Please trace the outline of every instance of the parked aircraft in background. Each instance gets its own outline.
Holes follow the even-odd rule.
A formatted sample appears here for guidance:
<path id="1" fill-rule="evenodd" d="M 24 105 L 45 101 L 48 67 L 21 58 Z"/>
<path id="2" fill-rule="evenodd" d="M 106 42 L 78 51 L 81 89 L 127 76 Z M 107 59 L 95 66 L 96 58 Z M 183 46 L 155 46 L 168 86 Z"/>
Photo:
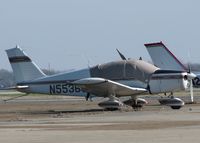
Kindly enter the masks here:
<path id="1" fill-rule="evenodd" d="M 189 67 L 184 66 L 176 56 L 161 42 L 156 42 L 158 43 L 152 43 L 144 44 L 151 58 L 154 65 L 162 69 L 166 69 L 177 70 L 182 71 L 191 72 L 190 65 L 187 66 Z M 190 86 L 191 102 L 193 102 L 193 84 L 195 88 L 196 87 L 200 86 L 200 74 L 196 74 L 196 76 L 192 81 L 191 79 Z"/>
<path id="2" fill-rule="evenodd" d="M 145 44 L 145 48 L 146 47 L 149 54 L 155 66 L 156 66 L 162 69 L 169 69 L 176 70 L 187 71 L 189 70 L 188 67 L 187 67 L 181 63 L 179 59 L 161 42 L 156 42 L 158 43 L 153 43 Z M 194 87 L 200 87 L 200 74 L 196 74 L 197 76 L 193 79 L 193 83 Z"/>
<path id="3" fill-rule="evenodd" d="M 101 64 L 88 68 L 71 72 L 62 73 L 49 76 L 45 75 L 40 69 L 27 55 L 22 49 L 18 47 L 6 50 L 8 57 L 12 67 L 16 83 L 15 89 L 22 92 L 29 93 L 36 93 L 56 95 L 76 96 L 80 96 L 88 98 L 91 96 L 104 97 L 109 99 L 98 104 L 105 109 L 118 109 L 126 103 L 134 108 L 141 107 L 148 102 L 147 101 L 137 96 L 141 95 L 148 94 L 171 93 L 177 91 L 185 90 L 188 86 L 189 81 L 194 78 L 192 74 L 184 71 L 170 70 L 162 70 L 151 64 L 142 60 L 123 60 L 110 62 L 103 64 Z M 182 100 L 178 98 L 173 99 L 168 101 L 166 105 L 170 106 L 174 109 L 179 109 L 185 104 Z M 126 101 L 122 102 L 119 98 L 124 96 L 128 96 L 131 98 Z"/>

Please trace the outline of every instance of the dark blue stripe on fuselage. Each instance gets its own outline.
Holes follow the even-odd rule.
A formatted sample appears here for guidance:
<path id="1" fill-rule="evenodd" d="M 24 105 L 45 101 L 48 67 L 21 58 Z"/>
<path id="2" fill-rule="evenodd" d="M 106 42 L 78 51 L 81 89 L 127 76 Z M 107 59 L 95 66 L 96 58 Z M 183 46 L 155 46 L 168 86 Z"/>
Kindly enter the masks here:
<path id="1" fill-rule="evenodd" d="M 187 71 L 183 71 L 169 70 L 157 70 L 153 73 L 156 74 L 166 74 L 179 73 L 183 73 Z"/>

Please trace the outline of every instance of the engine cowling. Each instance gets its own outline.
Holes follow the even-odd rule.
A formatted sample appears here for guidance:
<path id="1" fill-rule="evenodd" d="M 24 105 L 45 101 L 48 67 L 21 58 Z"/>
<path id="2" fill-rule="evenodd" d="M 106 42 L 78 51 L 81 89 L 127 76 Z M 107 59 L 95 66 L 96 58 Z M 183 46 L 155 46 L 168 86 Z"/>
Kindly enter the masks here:
<path id="1" fill-rule="evenodd" d="M 179 109 L 184 106 L 185 102 L 184 104 L 184 101 L 179 98 L 169 97 L 171 98 L 162 98 L 158 100 L 161 105 L 164 105 L 169 106 L 173 109 Z"/>
<path id="2" fill-rule="evenodd" d="M 149 87 L 150 93 L 154 94 L 161 93 L 173 92 L 177 91 L 184 90 L 187 88 L 188 88 L 188 79 L 186 71 L 181 73 L 157 73 L 152 75 L 149 81 Z"/>
<path id="3" fill-rule="evenodd" d="M 117 100 L 107 100 L 109 101 L 100 102 L 98 105 L 103 108 L 105 109 L 112 110 L 116 110 L 120 109 L 123 105 L 123 103 L 121 101 Z"/>

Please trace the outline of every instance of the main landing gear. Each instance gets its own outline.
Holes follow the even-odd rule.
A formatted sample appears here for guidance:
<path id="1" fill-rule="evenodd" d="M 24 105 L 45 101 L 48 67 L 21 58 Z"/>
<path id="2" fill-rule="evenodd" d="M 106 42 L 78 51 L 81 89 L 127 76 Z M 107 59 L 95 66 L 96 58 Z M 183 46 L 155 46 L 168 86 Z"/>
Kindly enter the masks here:
<path id="1" fill-rule="evenodd" d="M 145 99 L 139 98 L 131 98 L 131 99 L 124 101 L 124 104 L 131 106 L 134 110 L 141 110 L 141 109 L 144 105 L 148 103 Z"/>
<path id="2" fill-rule="evenodd" d="M 170 95 L 166 97 L 163 97 L 159 99 L 158 100 L 161 105 L 169 106 L 173 109 L 179 109 L 184 106 L 185 103 L 184 102 L 182 99 L 174 97 L 172 92 L 171 94 L 170 92 Z"/>

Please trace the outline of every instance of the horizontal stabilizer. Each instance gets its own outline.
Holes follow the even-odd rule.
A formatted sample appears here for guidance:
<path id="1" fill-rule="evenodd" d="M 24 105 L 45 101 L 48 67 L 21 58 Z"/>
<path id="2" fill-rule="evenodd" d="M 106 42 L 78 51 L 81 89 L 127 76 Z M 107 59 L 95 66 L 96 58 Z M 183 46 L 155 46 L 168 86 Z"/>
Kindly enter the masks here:
<path id="1" fill-rule="evenodd" d="M 24 85 L 22 86 L 15 86 L 3 88 L 0 88 L 0 90 L 15 90 L 26 89 L 30 87 L 25 85 Z"/>

